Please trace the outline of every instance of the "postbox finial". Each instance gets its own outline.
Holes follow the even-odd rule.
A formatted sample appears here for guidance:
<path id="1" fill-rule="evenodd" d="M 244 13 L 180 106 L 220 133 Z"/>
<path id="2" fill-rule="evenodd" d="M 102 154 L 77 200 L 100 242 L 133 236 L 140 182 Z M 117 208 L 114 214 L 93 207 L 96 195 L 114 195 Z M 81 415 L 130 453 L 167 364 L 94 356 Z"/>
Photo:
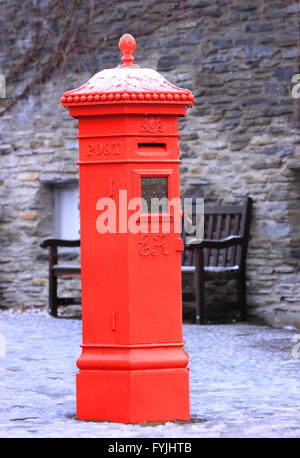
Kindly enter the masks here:
<path id="1" fill-rule="evenodd" d="M 139 67 L 136 65 L 132 64 L 134 58 L 132 55 L 134 52 L 136 48 L 136 42 L 133 36 L 129 34 L 125 34 L 120 38 L 119 43 L 119 48 L 123 55 L 122 60 L 124 64 L 118 66 L 121 67 Z"/>

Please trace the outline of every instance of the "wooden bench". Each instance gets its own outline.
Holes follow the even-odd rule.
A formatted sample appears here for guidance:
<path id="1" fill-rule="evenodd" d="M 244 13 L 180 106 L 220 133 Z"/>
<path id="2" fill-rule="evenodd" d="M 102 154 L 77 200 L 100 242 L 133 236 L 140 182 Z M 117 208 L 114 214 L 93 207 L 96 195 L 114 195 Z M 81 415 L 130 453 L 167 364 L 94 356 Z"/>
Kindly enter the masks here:
<path id="1" fill-rule="evenodd" d="M 205 297 L 205 280 L 222 278 L 227 280 L 234 278 L 237 282 L 237 296 L 240 309 L 240 319 L 245 321 L 247 316 L 246 297 L 246 261 L 252 206 L 252 198 L 246 197 L 242 205 L 205 205 L 204 210 L 204 238 L 201 242 L 195 239 L 187 240 L 187 235 L 184 231 L 182 235 L 185 247 L 182 258 L 182 276 L 192 274 L 194 278 L 196 318 L 196 322 L 202 324 L 206 323 Z"/>
<path id="2" fill-rule="evenodd" d="M 246 258 L 252 206 L 252 198 L 246 198 L 242 206 L 237 205 L 205 206 L 204 217 L 204 241 L 189 242 L 185 233 L 182 234 L 185 248 L 182 257 L 182 272 L 183 276 L 192 274 L 195 286 L 195 297 L 196 321 L 201 324 L 206 323 L 205 310 L 205 280 L 219 277 L 229 279 L 235 277 L 237 281 L 238 301 L 240 305 L 242 321 L 246 319 Z M 58 263 L 58 247 L 80 247 L 80 239 L 75 241 L 47 238 L 40 243 L 41 248 L 49 248 L 49 295 L 48 310 L 50 315 L 57 317 L 57 306 L 80 304 L 82 298 L 63 298 L 57 296 L 57 278 L 70 278 L 81 277 L 81 266 L 63 265 Z"/>
<path id="3" fill-rule="evenodd" d="M 62 297 L 58 297 L 57 292 L 57 278 L 80 278 L 81 274 L 81 267 L 76 265 L 63 265 L 58 263 L 58 247 L 80 247 L 80 240 L 67 240 L 51 238 L 46 238 L 41 241 L 40 246 L 43 248 L 49 248 L 49 289 L 48 310 L 49 314 L 55 317 L 57 316 L 57 307 L 61 305 L 65 305 L 81 304 L 81 298 Z"/>

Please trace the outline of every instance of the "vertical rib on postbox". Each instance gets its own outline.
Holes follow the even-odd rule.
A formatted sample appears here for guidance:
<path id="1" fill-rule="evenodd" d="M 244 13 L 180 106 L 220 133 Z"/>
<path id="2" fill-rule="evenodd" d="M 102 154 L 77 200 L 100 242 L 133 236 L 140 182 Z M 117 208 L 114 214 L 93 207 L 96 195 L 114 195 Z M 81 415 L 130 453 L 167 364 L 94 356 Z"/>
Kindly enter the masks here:
<path id="1" fill-rule="evenodd" d="M 123 63 L 116 68 L 100 71 L 81 87 L 63 94 L 61 102 L 79 122 L 80 214 L 81 224 L 82 310 L 82 353 L 77 362 L 79 372 L 76 379 L 77 393 L 77 419 L 104 420 L 128 423 L 150 421 L 189 420 L 189 387 L 188 356 L 183 348 L 182 330 L 181 269 L 182 240 L 175 226 L 180 210 L 170 205 L 173 198 L 179 199 L 179 171 L 178 116 L 186 116 L 186 107 L 193 104 L 194 98 L 190 91 L 173 86 L 154 70 L 140 67 L 132 63 L 136 44 L 132 35 L 126 34 L 120 39 L 119 46 L 123 56 Z M 143 206 L 140 213 L 132 200 L 142 197 L 149 203 L 152 197 L 168 199 L 168 203 L 154 212 Z M 135 225 L 135 230 L 128 231 L 127 215 Z M 105 216 L 104 211 L 111 216 L 109 223 Z M 109 229 L 105 233 L 105 223 Z"/>

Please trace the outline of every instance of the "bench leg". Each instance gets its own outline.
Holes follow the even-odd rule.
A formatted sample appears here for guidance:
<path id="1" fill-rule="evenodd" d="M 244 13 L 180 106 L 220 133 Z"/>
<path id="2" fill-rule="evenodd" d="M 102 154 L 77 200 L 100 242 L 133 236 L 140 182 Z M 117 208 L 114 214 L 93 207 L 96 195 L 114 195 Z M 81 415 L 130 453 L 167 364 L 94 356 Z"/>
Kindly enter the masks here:
<path id="1" fill-rule="evenodd" d="M 57 278 L 50 274 L 49 279 L 49 298 L 48 311 L 51 316 L 56 317 L 57 317 Z"/>
<path id="2" fill-rule="evenodd" d="M 195 277 L 195 281 L 196 301 L 196 323 L 199 324 L 205 324 L 205 298 L 204 283 L 203 278 L 199 277 L 196 273 Z"/>
<path id="3" fill-rule="evenodd" d="M 241 275 L 237 280 L 237 291 L 238 301 L 240 308 L 241 317 L 241 321 L 246 321 L 247 317 L 247 311 L 246 290 L 246 279 L 245 274 L 241 274 Z"/>
<path id="4" fill-rule="evenodd" d="M 203 250 L 196 250 L 195 255 L 195 263 L 196 267 L 195 278 L 195 285 L 196 307 L 196 324 L 205 324 L 206 320 L 205 313 L 205 298 L 204 275 Z"/>
<path id="5" fill-rule="evenodd" d="M 53 268 L 53 265 L 57 264 L 57 247 L 50 247 L 49 252 L 49 293 L 48 312 L 51 316 L 56 317 L 57 317 L 57 278 L 54 276 L 52 266 Z"/>

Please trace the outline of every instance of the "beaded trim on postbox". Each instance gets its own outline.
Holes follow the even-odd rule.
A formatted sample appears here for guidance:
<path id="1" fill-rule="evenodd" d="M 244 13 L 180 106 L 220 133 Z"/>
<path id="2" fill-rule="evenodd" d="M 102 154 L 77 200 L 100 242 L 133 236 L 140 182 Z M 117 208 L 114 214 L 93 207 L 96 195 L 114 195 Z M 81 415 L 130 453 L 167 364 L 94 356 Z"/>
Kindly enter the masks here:
<path id="1" fill-rule="evenodd" d="M 72 96 L 65 93 L 63 97 L 60 98 L 61 102 L 65 105 L 72 103 L 88 104 L 92 102 L 123 102 L 121 101 L 132 102 L 141 101 L 145 102 L 149 101 L 154 102 L 181 102 L 179 103 L 185 102 L 190 105 L 194 102 L 194 97 L 191 93 L 189 94 L 184 93 L 180 94 L 176 93 L 176 94 L 167 93 L 163 92 L 159 93 L 125 93 L 95 94 L 85 94 Z"/>

